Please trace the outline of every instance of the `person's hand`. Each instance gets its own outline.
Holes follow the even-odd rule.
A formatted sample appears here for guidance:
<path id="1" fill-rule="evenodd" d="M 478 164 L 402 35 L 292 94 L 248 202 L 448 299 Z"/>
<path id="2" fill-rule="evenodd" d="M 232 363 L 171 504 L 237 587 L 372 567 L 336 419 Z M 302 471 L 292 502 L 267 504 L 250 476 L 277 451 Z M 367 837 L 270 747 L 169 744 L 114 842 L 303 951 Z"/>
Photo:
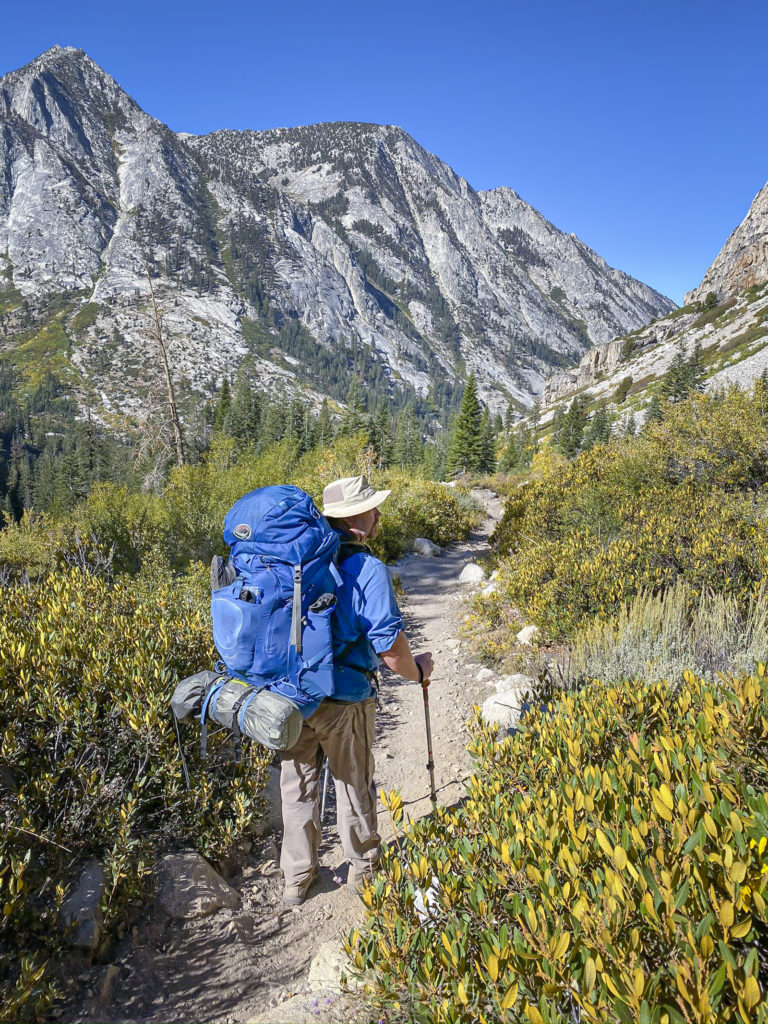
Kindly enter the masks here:
<path id="1" fill-rule="evenodd" d="M 414 657 L 414 660 L 421 670 L 422 671 L 424 680 L 429 680 L 434 670 L 434 666 L 431 652 L 425 652 Z"/>

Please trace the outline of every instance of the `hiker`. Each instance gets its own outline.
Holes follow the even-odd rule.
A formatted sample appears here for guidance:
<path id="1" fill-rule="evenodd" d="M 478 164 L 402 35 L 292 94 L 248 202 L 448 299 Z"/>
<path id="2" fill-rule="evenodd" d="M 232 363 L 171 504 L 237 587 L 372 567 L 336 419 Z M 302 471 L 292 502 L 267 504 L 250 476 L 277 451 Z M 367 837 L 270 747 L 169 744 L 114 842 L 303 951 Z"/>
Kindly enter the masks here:
<path id="1" fill-rule="evenodd" d="M 371 877 L 380 857 L 372 747 L 374 740 L 378 659 L 403 678 L 419 682 L 432 676 L 433 662 L 430 652 L 412 656 L 387 568 L 363 543 L 377 535 L 381 504 L 392 492 L 375 490 L 363 475 L 333 481 L 323 491 L 323 513 L 342 540 L 337 565 L 343 581 L 337 592 L 338 603 L 332 619 L 334 696 L 325 699 L 303 723 L 298 743 L 281 755 L 281 793 L 284 830 L 280 864 L 285 878 L 284 902 L 300 906 L 317 876 L 321 829 L 317 786 L 324 754 L 335 778 L 338 829 L 344 853 L 350 864 L 347 885 L 358 891 L 363 880 Z"/>

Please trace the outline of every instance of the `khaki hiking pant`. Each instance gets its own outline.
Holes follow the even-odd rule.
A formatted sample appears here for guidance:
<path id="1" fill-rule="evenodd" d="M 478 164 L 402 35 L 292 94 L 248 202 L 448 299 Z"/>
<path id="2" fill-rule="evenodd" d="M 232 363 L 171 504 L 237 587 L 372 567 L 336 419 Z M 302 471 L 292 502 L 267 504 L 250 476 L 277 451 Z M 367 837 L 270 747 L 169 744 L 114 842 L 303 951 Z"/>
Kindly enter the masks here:
<path id="1" fill-rule="evenodd" d="M 350 861 L 356 877 L 370 874 L 380 855 L 380 837 L 377 827 L 376 789 L 373 781 L 374 759 L 371 751 L 375 732 L 376 697 L 349 704 L 325 702 L 304 722 L 298 742 L 281 756 L 281 785 L 283 836 L 280 864 L 287 885 L 300 885 L 317 869 L 322 835 L 319 808 L 319 779 L 323 756 L 327 756 L 335 782 L 337 805 L 337 828 L 346 858 Z"/>

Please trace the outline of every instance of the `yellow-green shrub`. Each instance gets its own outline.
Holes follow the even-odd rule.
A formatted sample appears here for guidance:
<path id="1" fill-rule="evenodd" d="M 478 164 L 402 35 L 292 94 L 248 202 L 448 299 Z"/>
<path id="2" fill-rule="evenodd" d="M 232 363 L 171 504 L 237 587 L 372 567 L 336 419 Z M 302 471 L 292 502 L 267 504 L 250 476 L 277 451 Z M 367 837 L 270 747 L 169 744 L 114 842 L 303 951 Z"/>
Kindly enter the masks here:
<path id="1" fill-rule="evenodd" d="M 204 771 L 197 756 L 197 737 L 187 745 L 193 789 L 186 791 L 169 708 L 170 695 L 178 679 L 212 663 L 210 624 L 204 611 L 205 577 L 174 581 L 167 569 L 152 562 L 141 576 L 112 583 L 74 570 L 49 576 L 38 584 L 4 587 L 0 639 L 0 806 L 5 827 L 0 838 L 0 946 L 4 953 L 0 976 L 0 1020 L 28 1019 L 44 1002 L 43 979 L 33 977 L 57 945 L 56 911 L 66 887 L 86 858 L 103 860 L 108 884 L 102 908 L 108 930 L 119 921 L 128 901 L 140 895 L 156 853 L 161 850 L 189 844 L 216 860 L 251 828 L 258 814 L 255 798 L 260 786 L 265 756 L 250 744 L 241 767 L 225 763 Z M 21 961 L 35 952 L 25 976 L 18 975 Z"/>
<path id="2" fill-rule="evenodd" d="M 502 624 L 510 606 L 516 606 L 551 635 L 569 635 L 595 616 L 606 617 L 641 589 L 656 591 L 682 578 L 697 595 L 709 589 L 730 593 L 745 601 L 762 579 L 768 566 L 767 494 L 768 436 L 760 389 L 752 396 L 735 391 L 723 396 L 699 395 L 669 410 L 667 420 L 651 426 L 642 436 L 596 448 L 570 463 L 540 464 L 535 478 L 510 498 L 494 538 L 499 570 L 498 592 L 478 601 L 477 612 L 485 628 Z"/>
<path id="3" fill-rule="evenodd" d="M 369 910 L 365 927 L 350 934 L 348 949 L 384 1019 L 447 1022 L 562 1021 L 578 1008 L 581 1021 L 768 1021 L 764 995 L 768 925 L 768 683 L 761 665 L 758 674 L 713 688 L 687 672 L 679 687 L 633 683 L 608 688 L 596 683 L 530 715 L 517 733 L 499 742 L 493 730 L 475 722 L 472 748 L 477 764 L 464 802 L 456 809 L 439 809 L 432 818 L 409 824 L 384 853 L 381 872 L 363 894 Z M 400 797 L 392 793 L 387 799 L 395 820 L 403 814 Z M 425 911 L 416 901 L 436 881 Z"/>
<path id="4" fill-rule="evenodd" d="M 227 552 L 221 536 L 225 514 L 235 501 L 253 488 L 292 482 L 306 490 L 320 504 L 324 485 L 337 477 L 366 473 L 378 488 L 392 487 L 393 493 L 385 506 L 380 535 L 374 547 L 385 560 L 399 556 L 407 540 L 420 534 L 440 545 L 467 536 L 478 512 L 467 495 L 397 471 L 381 473 L 372 466 L 373 453 L 365 447 L 364 436 L 339 438 L 329 447 L 315 449 L 299 459 L 294 442 L 283 439 L 262 452 L 236 451 L 231 441 L 219 441 L 201 463 L 173 468 L 163 494 L 138 494 L 113 484 L 97 484 L 88 498 L 61 521 L 30 514 L 19 524 L 0 531 L 0 567 L 8 578 L 37 578 L 61 565 L 74 565 L 110 572 L 136 572 L 148 557 L 162 556 L 176 570 L 198 561 L 209 563 L 213 554 Z"/>

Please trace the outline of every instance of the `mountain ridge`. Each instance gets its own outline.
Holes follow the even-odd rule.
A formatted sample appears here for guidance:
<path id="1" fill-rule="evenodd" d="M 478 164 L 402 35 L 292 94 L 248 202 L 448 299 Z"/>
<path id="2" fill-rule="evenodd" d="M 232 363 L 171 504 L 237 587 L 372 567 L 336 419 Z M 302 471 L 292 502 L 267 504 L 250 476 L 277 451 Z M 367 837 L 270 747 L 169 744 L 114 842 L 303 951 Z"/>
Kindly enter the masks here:
<path id="1" fill-rule="evenodd" d="M 595 347 L 584 355 L 577 366 L 552 376 L 545 384 L 541 398 L 542 422 L 547 422 L 578 394 L 594 407 L 601 403 L 613 408 L 620 421 L 645 417 L 649 395 L 669 369 L 682 358 L 697 358 L 706 390 L 747 384 L 768 369 L 768 183 L 756 195 L 744 219 L 729 236 L 698 287 L 686 294 L 686 305 L 622 337 Z"/>
<path id="2" fill-rule="evenodd" d="M 55 47 L 0 80 L 0 282 L 6 352 L 19 334 L 18 298 L 34 309 L 58 295 L 66 307 L 60 318 L 76 376 L 97 380 L 105 408 L 140 415 L 141 380 L 153 358 L 145 335 L 149 273 L 166 315 L 169 336 L 176 339 L 175 370 L 186 387 L 204 397 L 248 358 L 259 383 L 317 395 L 340 390 L 345 373 L 364 371 L 376 389 L 448 402 L 472 369 L 486 401 L 496 408 L 530 405 L 552 367 L 570 362 L 597 341 L 640 325 L 674 303 L 607 264 L 582 242 L 559 231 L 511 190 L 479 192 L 398 126 L 343 122 L 262 131 L 220 129 L 202 136 L 175 132 L 148 114 L 81 49 Z"/>

